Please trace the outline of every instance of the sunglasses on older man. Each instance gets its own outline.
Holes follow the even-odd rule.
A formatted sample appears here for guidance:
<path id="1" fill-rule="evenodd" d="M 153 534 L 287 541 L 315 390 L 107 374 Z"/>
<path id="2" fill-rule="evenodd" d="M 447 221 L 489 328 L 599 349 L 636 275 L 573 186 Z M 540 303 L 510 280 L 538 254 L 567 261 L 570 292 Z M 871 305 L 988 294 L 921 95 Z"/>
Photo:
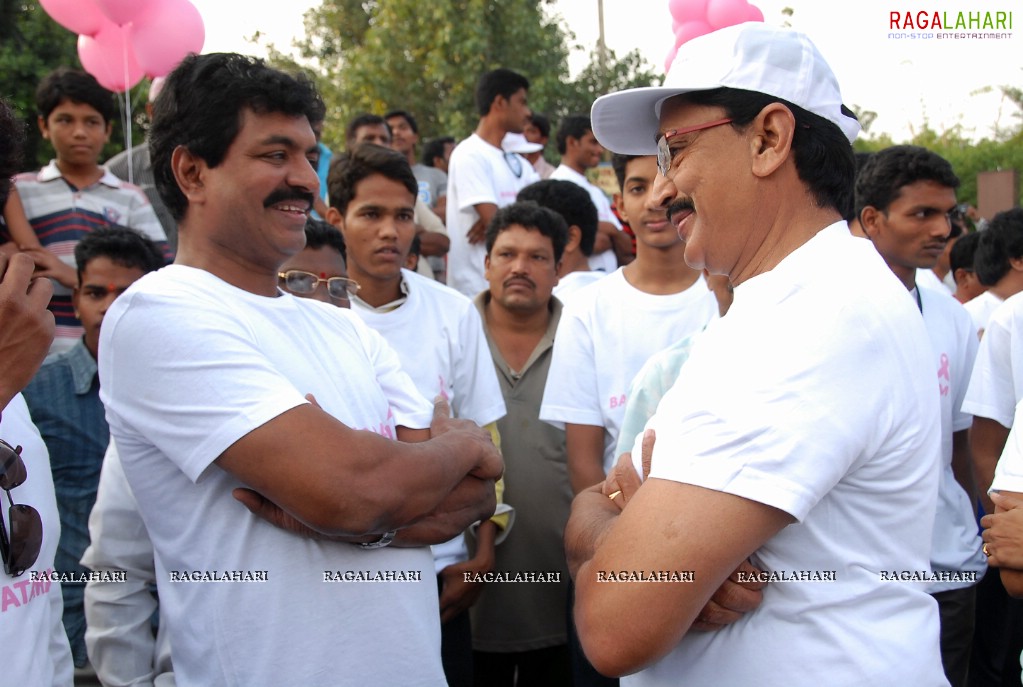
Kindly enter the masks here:
<path id="1" fill-rule="evenodd" d="M 0 439 L 0 487 L 6 494 L 9 505 L 8 516 L 5 520 L 0 507 L 0 548 L 5 572 L 12 577 L 19 577 L 36 562 L 41 548 L 43 528 L 40 515 L 36 509 L 27 505 L 14 503 L 11 494 L 12 490 L 24 483 L 28 473 L 21 455 L 22 446 L 14 447 Z"/>

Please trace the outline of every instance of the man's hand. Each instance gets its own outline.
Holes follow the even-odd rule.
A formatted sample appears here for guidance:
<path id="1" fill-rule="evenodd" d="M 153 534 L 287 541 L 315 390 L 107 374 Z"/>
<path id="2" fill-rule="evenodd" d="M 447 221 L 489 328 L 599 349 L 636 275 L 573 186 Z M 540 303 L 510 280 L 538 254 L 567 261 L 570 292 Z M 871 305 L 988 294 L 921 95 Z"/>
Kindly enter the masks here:
<path id="1" fill-rule="evenodd" d="M 762 590 L 767 584 L 755 580 L 761 571 L 745 560 L 722 584 L 700 612 L 692 628 L 701 631 L 716 631 L 740 619 L 743 615 L 756 609 L 763 600 Z M 601 493 L 623 511 L 642 483 L 633 463 L 630 453 L 623 453 L 601 488 Z M 652 452 L 656 438 L 655 433 L 651 428 L 643 434 L 641 462 L 644 481 L 649 475 L 652 458 Z"/>
<path id="2" fill-rule="evenodd" d="M 374 541 L 380 538 L 379 534 L 361 535 L 326 535 L 309 527 L 254 490 L 247 488 L 237 488 L 232 491 L 232 496 L 246 507 L 250 512 L 278 528 L 306 538 L 347 543 L 366 543 Z"/>
<path id="3" fill-rule="evenodd" d="M 991 492 L 991 498 L 997 509 L 996 513 L 983 516 L 980 524 L 985 528 L 982 534 L 989 565 L 1001 568 L 1023 570 L 1023 506 L 1023 499 L 1003 493 Z"/>
<path id="4" fill-rule="evenodd" d="M 35 264 L 35 277 L 44 277 L 51 278 L 67 288 L 76 288 L 78 280 L 76 270 L 63 262 L 55 255 L 45 248 L 28 248 L 22 252 L 31 257 Z"/>
<path id="5" fill-rule="evenodd" d="M 8 257 L 0 255 L 0 411 L 32 379 L 46 355 L 54 335 L 54 316 L 46 308 L 52 295 L 52 285 L 46 279 L 33 279 L 33 261 L 22 253 Z"/>
<path id="6" fill-rule="evenodd" d="M 487 224 L 482 219 L 478 220 L 472 225 L 467 233 L 467 239 L 470 244 L 476 245 L 484 242 L 486 229 Z"/>
<path id="7" fill-rule="evenodd" d="M 493 570 L 495 563 L 494 540 L 496 536 L 496 525 L 489 520 L 481 521 L 477 534 L 477 550 L 474 557 L 466 561 L 448 566 L 440 572 L 442 583 L 439 601 L 441 617 L 441 622 L 445 623 L 461 614 L 476 603 L 484 588 L 484 583 L 473 579 L 478 575 L 485 575 Z"/>
<path id="8" fill-rule="evenodd" d="M 480 452 L 476 467 L 468 474 L 483 480 L 497 480 L 502 476 L 504 468 L 503 460 L 499 451 L 493 442 L 490 432 L 469 420 L 452 418 L 449 404 L 443 397 L 439 396 L 434 399 L 434 412 L 430 427 L 430 436 L 431 440 L 443 437 L 447 440 L 457 443 L 456 450 L 472 450 Z"/>

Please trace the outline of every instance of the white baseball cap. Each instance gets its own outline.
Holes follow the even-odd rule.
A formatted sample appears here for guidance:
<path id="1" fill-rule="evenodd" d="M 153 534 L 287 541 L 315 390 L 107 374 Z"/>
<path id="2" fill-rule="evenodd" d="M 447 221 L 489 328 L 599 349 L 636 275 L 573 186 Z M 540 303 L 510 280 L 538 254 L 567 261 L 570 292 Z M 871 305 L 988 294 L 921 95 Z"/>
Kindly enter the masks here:
<path id="1" fill-rule="evenodd" d="M 518 133 L 507 132 L 502 141 L 501 147 L 505 152 L 512 153 L 526 154 L 536 152 L 543 149 L 543 145 L 536 143 L 529 142 L 526 138 L 524 134 Z"/>
<path id="2" fill-rule="evenodd" d="M 636 155 L 656 155 L 660 110 L 664 100 L 676 95 L 725 87 L 761 93 L 780 98 L 833 122 L 840 128 L 850 142 L 854 141 L 861 127 L 853 116 L 843 113 L 841 92 L 834 74 L 816 47 L 805 34 L 756 22 L 748 22 L 718 30 L 690 40 L 680 47 L 662 86 L 630 89 L 602 96 L 593 103 L 591 117 L 594 135 L 604 147 L 618 153 Z"/>

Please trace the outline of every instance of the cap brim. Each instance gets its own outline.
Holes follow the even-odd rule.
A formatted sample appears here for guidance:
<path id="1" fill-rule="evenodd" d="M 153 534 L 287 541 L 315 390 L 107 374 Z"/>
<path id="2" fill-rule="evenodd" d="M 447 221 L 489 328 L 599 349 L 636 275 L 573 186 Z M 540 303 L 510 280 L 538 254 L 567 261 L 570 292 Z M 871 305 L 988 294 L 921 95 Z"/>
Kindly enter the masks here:
<path id="1" fill-rule="evenodd" d="M 604 95 L 595 101 L 591 109 L 591 122 L 594 135 L 603 147 L 615 153 L 630 155 L 652 155 L 657 153 L 657 137 L 659 130 L 659 104 L 669 97 L 701 89 L 670 87 L 642 87 Z"/>
<path id="2" fill-rule="evenodd" d="M 520 154 L 526 154 L 539 151 L 543 149 L 543 145 L 539 144 L 526 142 L 527 143 L 518 144 L 505 151 Z"/>

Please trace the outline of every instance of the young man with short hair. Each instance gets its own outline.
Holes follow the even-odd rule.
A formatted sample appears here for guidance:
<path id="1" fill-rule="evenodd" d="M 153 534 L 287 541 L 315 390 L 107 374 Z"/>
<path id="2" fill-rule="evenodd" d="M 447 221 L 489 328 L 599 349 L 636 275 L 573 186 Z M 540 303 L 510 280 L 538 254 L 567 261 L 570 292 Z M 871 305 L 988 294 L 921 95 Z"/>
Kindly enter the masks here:
<path id="1" fill-rule="evenodd" d="M 674 195 L 667 184 L 657 184 L 657 164 L 653 156 L 615 156 L 613 163 L 623 193 L 617 203 L 637 235 L 637 260 L 575 293 L 564 310 L 540 417 L 566 430 L 570 476 L 576 493 L 602 481 L 615 463 L 613 453 L 621 423 L 630 382 L 649 357 L 677 341 L 702 330 L 718 313 L 717 300 L 699 271 L 688 266 L 683 259 L 685 244 L 669 223 L 665 212 Z"/>
<path id="2" fill-rule="evenodd" d="M 548 179 L 556 168 L 544 158 L 544 151 L 549 140 L 551 126 L 550 121 L 544 114 L 532 112 L 529 123 L 522 132 L 529 142 L 542 146 L 539 150 L 523 156 L 531 163 L 541 179 Z"/>
<path id="3" fill-rule="evenodd" d="M 24 393 L 29 409 L 49 451 L 61 522 L 61 536 L 54 564 L 56 570 L 73 574 L 86 572 L 79 562 L 89 542 L 87 519 L 95 501 L 101 466 L 109 438 L 109 429 L 100 397 L 97 370 L 98 343 L 103 319 L 110 305 L 132 284 L 144 275 L 163 266 L 163 256 L 156 244 L 134 230 L 122 227 L 97 228 L 74 246 L 79 281 L 71 296 L 75 315 L 82 324 L 84 334 L 69 350 L 47 359 Z M 86 628 L 83 606 L 84 583 L 69 582 L 63 585 L 65 629 L 68 635 L 75 664 L 80 667 L 86 664 L 85 632 Z"/>
<path id="4" fill-rule="evenodd" d="M 326 218 L 344 234 L 349 276 L 360 284 L 359 292 L 352 296 L 352 311 L 389 343 L 422 395 L 431 398 L 441 396 L 449 402 L 454 417 L 466 419 L 489 428 L 507 412 L 487 349 L 479 316 L 470 300 L 452 289 L 402 268 L 416 233 L 412 215 L 418 186 L 406 159 L 394 150 L 363 143 L 336 160 L 329 178 L 331 207 Z M 471 639 L 468 610 L 478 597 L 483 584 L 466 579 L 467 575 L 489 572 L 493 564 L 496 525 L 488 520 L 478 529 L 476 553 L 471 558 L 463 535 L 433 546 L 435 570 L 440 588 L 440 612 L 446 677 L 452 685 L 471 683 Z"/>
<path id="5" fill-rule="evenodd" d="M 53 146 L 56 158 L 38 172 L 17 175 L 15 181 L 26 216 L 44 247 L 27 251 L 37 263 L 37 275 L 51 277 L 55 282 L 50 308 L 56 318 L 56 331 L 50 353 L 62 352 L 71 348 L 84 332 L 73 312 L 71 293 L 77 279 L 74 267 L 74 247 L 79 240 L 95 229 L 118 224 L 136 229 L 155 241 L 166 258 L 171 257 L 163 228 L 142 189 L 121 180 L 99 165 L 99 158 L 109 138 L 116 109 L 112 93 L 101 87 L 94 77 L 84 72 L 62 67 L 46 76 L 36 91 L 39 131 Z"/>
<path id="6" fill-rule="evenodd" d="M 1023 208 L 1014 208 L 996 214 L 981 233 L 974 259 L 974 268 L 981 284 L 987 287 L 987 291 L 971 300 L 965 306 L 973 319 L 978 331 L 978 336 L 983 337 L 984 331 L 993 312 L 1009 297 L 1023 291 Z"/>
<path id="7" fill-rule="evenodd" d="M 450 136 L 442 136 L 437 138 L 432 139 L 425 144 L 423 148 L 421 161 L 424 166 L 435 168 L 447 175 L 448 163 L 451 153 L 455 146 L 455 139 Z"/>
<path id="8" fill-rule="evenodd" d="M 359 289 L 358 283 L 348 278 L 346 263 L 346 250 L 343 237 L 337 229 L 325 221 L 309 218 L 305 225 L 306 244 L 302 251 L 289 258 L 280 268 L 279 285 L 283 290 L 300 297 L 310 298 L 341 307 L 350 308 L 350 299 Z"/>
<path id="9" fill-rule="evenodd" d="M 391 147 L 406 157 L 419 185 L 419 199 L 427 205 L 441 220 L 445 222 L 445 213 L 447 186 L 447 174 L 436 168 L 424 165 L 417 160 L 415 148 L 419 141 L 418 125 L 413 115 L 404 110 L 397 109 L 389 112 L 384 116 L 392 135 Z"/>
<path id="10" fill-rule="evenodd" d="M 974 267 L 974 260 L 976 251 L 980 238 L 980 233 L 975 231 L 966 233 L 957 241 L 950 252 L 949 257 L 950 272 L 954 280 L 956 287 L 953 295 L 959 302 L 964 304 L 975 298 L 985 291 L 986 287 L 979 282 Z"/>
<path id="11" fill-rule="evenodd" d="M 918 146 L 894 146 L 875 153 L 858 172 L 856 183 L 856 213 L 868 238 L 917 303 L 931 342 L 940 398 L 941 439 L 940 456 L 941 472 L 930 562 L 932 570 L 966 574 L 959 579 L 928 584 L 927 591 L 937 600 L 940 612 L 942 660 L 946 676 L 954 687 L 965 687 L 973 638 L 977 580 L 987 569 L 975 523 L 976 488 L 968 435 L 973 419 L 962 407 L 977 351 L 977 342 L 969 314 L 953 299 L 948 298 L 946 286 L 936 279 L 934 289 L 917 281 L 921 275 L 933 277 L 931 270 L 945 252 L 952 228 L 950 214 L 955 211 L 959 181 L 948 162 L 934 153 Z"/>
<path id="12" fill-rule="evenodd" d="M 513 202 L 519 190 L 540 179 L 534 169 L 521 155 L 505 152 L 501 146 L 506 133 L 521 133 L 527 124 L 531 113 L 528 104 L 529 81 L 522 75 L 507 69 L 499 68 L 483 74 L 477 84 L 475 97 L 480 119 L 475 132 L 456 146 L 449 163 L 448 182 L 448 226 L 452 245 L 448 258 L 447 283 L 470 299 L 488 286 L 484 276 L 485 230 L 497 209 Z"/>
<path id="13" fill-rule="evenodd" d="M 598 244 L 589 260 L 592 269 L 610 274 L 620 265 L 624 265 L 632 260 L 631 238 L 622 233 L 622 225 L 614 214 L 606 194 L 586 177 L 586 171 L 599 165 L 604 149 L 594 138 L 589 116 L 583 115 L 572 115 L 563 119 L 557 133 L 557 149 L 561 157 L 561 163 L 548 178 L 569 181 L 578 185 L 588 192 L 598 213 Z"/>

